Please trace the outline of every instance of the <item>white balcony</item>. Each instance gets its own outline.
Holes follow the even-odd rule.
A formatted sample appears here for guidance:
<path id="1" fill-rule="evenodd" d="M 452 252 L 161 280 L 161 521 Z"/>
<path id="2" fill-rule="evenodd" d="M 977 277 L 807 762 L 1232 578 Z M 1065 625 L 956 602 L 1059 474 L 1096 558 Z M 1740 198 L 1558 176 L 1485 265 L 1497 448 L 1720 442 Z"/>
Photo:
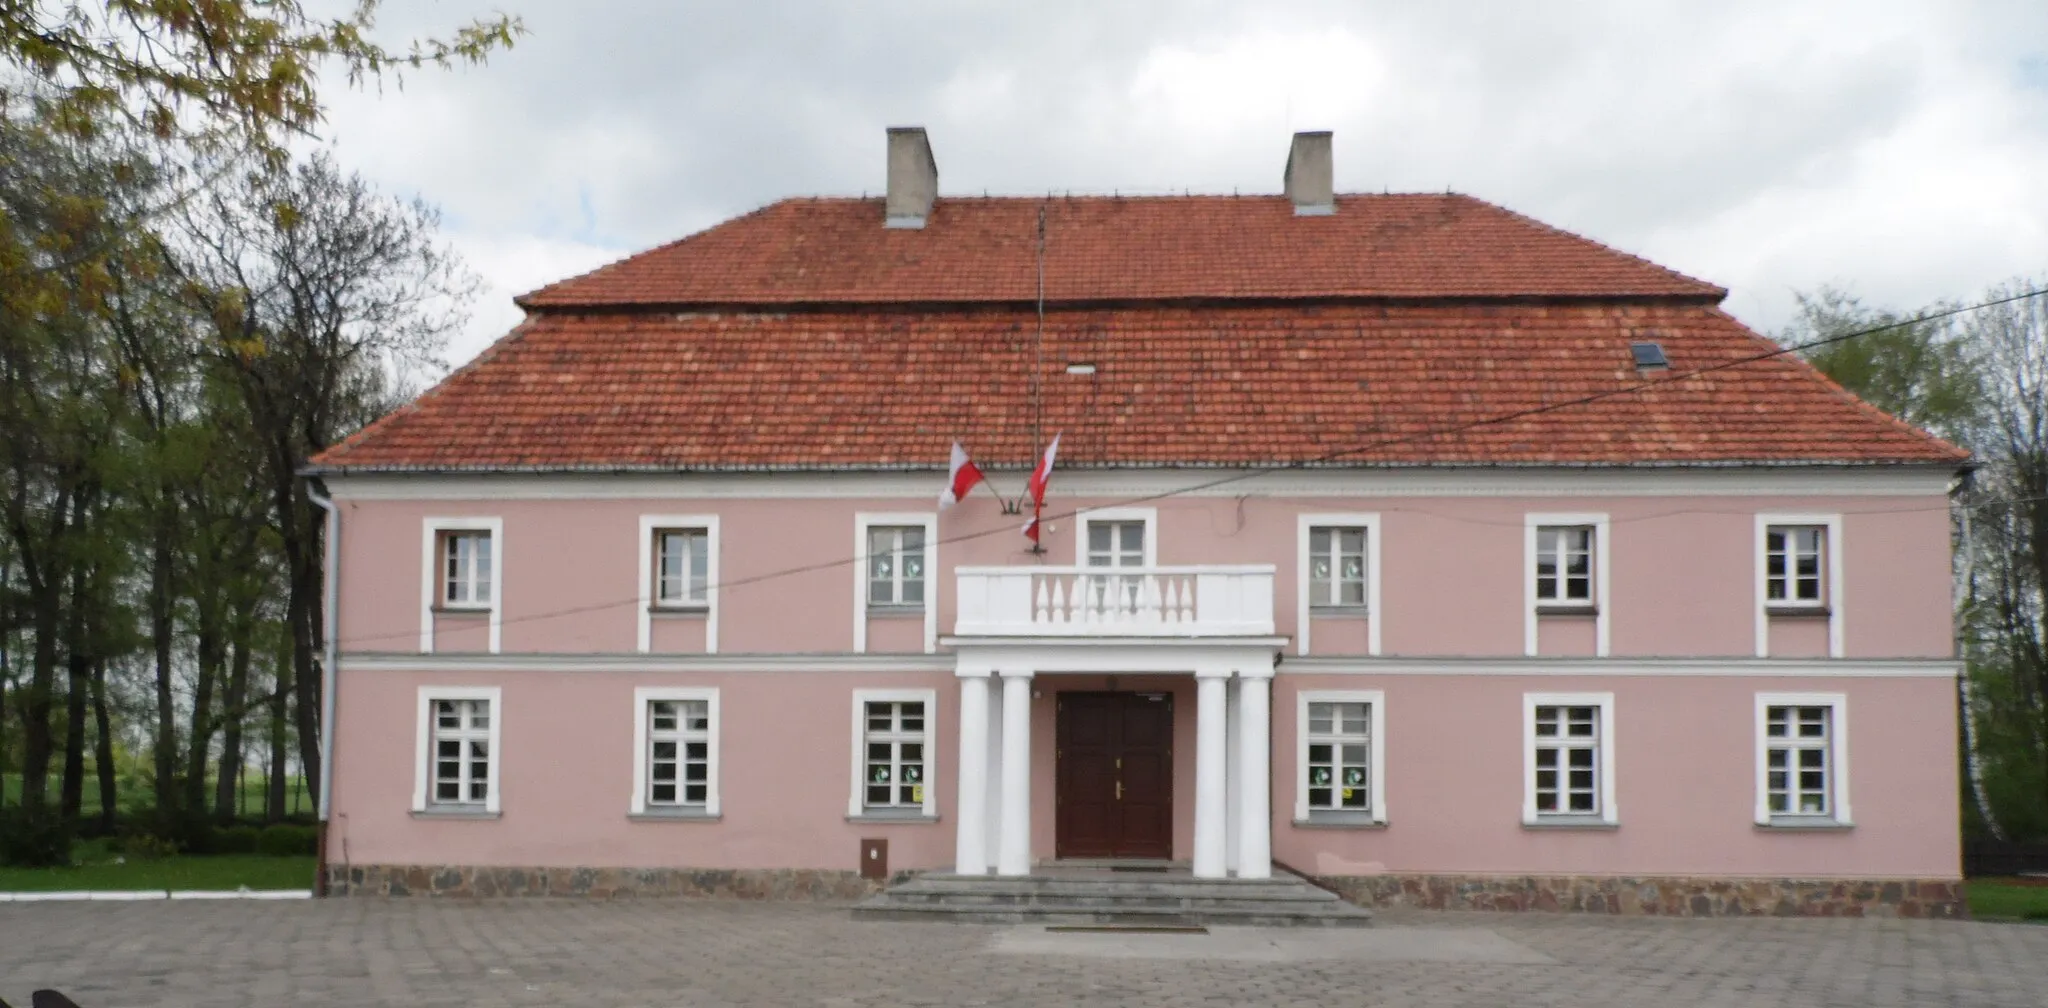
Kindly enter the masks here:
<path id="1" fill-rule="evenodd" d="M 958 603 L 955 636 L 1066 637 L 1228 637 L 1274 635 L 1273 565 L 1207 565 L 1176 567 L 962 567 L 957 570 Z"/>

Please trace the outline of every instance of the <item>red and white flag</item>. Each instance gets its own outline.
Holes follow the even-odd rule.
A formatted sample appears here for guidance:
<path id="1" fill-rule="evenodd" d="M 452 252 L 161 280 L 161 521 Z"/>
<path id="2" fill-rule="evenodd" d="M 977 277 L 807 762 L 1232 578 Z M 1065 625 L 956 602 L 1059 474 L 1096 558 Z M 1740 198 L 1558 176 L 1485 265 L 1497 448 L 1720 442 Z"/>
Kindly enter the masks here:
<path id="1" fill-rule="evenodd" d="M 1031 475 L 1027 484 L 1027 492 L 1034 505 L 1034 516 L 1024 527 L 1022 531 L 1036 546 L 1040 541 L 1040 519 L 1045 494 L 1051 471 L 1055 462 L 1060 436 L 1056 434 L 1040 462 Z"/>
<path id="2" fill-rule="evenodd" d="M 952 446 L 948 484 L 939 497 L 939 509 L 943 510 L 965 498 L 972 488 L 984 480 L 983 474 L 971 460 L 962 446 L 956 441 Z"/>

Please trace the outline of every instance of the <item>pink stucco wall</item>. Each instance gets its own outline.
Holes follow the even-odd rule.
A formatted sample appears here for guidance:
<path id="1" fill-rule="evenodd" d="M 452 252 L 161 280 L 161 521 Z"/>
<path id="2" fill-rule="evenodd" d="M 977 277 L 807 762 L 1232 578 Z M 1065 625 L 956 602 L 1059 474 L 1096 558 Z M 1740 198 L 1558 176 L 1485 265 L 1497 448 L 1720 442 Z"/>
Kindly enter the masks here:
<path id="1" fill-rule="evenodd" d="M 1807 877 L 1955 877 L 1959 865 L 1953 683 L 1943 678 L 1799 678 L 1704 676 L 1301 675 L 1282 670 L 1273 687 L 1273 856 L 1294 868 L 1323 873 L 1545 873 Z M 944 867 L 952 864 L 958 689 L 946 673 L 776 673 L 349 672 L 339 696 L 333 858 L 357 863 L 855 869 L 860 837 L 887 837 L 894 869 Z M 1780 833 L 1754 827 L 1754 696 L 1759 691 L 1846 692 L 1854 830 Z M 1522 828 L 1522 694 L 1526 691 L 1613 692 L 1619 830 L 1543 831 Z M 1389 825 L 1383 829 L 1342 830 L 1294 828 L 1297 692 L 1310 689 L 1385 691 Z M 716 823 L 631 821 L 633 689 L 642 685 L 715 686 L 720 690 L 722 819 Z M 419 686 L 500 686 L 502 818 L 450 821 L 411 815 Z M 933 779 L 940 823 L 848 822 L 855 688 L 930 687 L 938 692 Z M 1049 858 L 1054 842 L 1054 706 L 1059 691 L 1107 688 L 1100 676 L 1038 676 L 1033 683 L 1033 850 Z M 1175 704 L 1174 840 L 1177 858 L 1192 849 L 1196 703 L 1191 676 L 1121 676 L 1116 689 L 1171 692 Z"/>
<path id="2" fill-rule="evenodd" d="M 1843 524 L 1845 657 L 1943 657 L 1950 654 L 1948 517 L 1941 497 L 1710 497 L 1587 498 L 1171 498 L 1157 502 L 1161 564 L 1270 563 L 1277 565 L 1275 613 L 1282 635 L 1296 631 L 1297 514 L 1372 510 L 1380 514 L 1383 655 L 1506 656 L 1524 652 L 1524 516 L 1528 512 L 1595 511 L 1609 513 L 1610 627 L 1613 656 L 1745 656 L 1755 654 L 1755 513 L 1840 512 Z M 641 514 L 720 514 L 723 593 L 719 605 L 719 651 L 729 653 L 815 653 L 851 651 L 856 586 L 849 566 L 781 573 L 850 557 L 856 511 L 930 511 L 925 499 L 344 501 L 342 636 L 346 651 L 417 651 L 420 626 L 421 522 L 426 516 L 499 517 L 504 521 L 502 650 L 509 652 L 632 652 L 636 647 Z M 1015 520 L 979 496 L 943 514 L 939 527 L 942 540 L 986 532 L 986 537 L 940 545 L 933 579 L 941 636 L 950 632 L 954 599 L 950 571 L 958 565 L 1074 563 L 1072 520 L 1050 522 L 1043 559 L 1027 554 Z M 703 643 L 675 617 L 658 617 L 655 650 L 697 651 Z M 879 626 L 894 619 L 870 620 L 877 650 L 921 650 L 920 628 Z M 1544 626 L 1545 652 L 1583 652 L 1585 631 Z M 1363 645 L 1363 627 L 1353 624 L 1325 647 L 1315 635 L 1318 654 L 1349 653 Z M 439 651 L 478 648 L 482 634 L 444 634 Z M 1808 650 L 1812 628 L 1773 629 L 1792 648 Z M 1115 502 L 1057 499 L 1060 510 Z"/>

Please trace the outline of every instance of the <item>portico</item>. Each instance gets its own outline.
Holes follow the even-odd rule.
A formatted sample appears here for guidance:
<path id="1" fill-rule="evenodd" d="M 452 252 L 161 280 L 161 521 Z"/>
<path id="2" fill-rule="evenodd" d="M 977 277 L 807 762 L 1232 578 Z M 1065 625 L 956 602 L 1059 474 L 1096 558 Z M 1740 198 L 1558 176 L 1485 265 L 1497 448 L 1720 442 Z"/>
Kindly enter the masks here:
<path id="1" fill-rule="evenodd" d="M 959 573 L 961 604 L 956 635 L 943 641 L 954 650 L 961 695 L 956 871 L 962 875 L 1024 876 L 1056 853 L 1034 843 L 1034 815 L 1059 816 L 1060 801 L 1033 803 L 1034 745 L 1057 746 L 1051 731 L 1033 731 L 1033 699 L 1052 696 L 1081 677 L 1192 677 L 1195 685 L 1193 787 L 1173 781 L 1174 800 L 1193 799 L 1193 828 L 1188 860 L 1196 878 L 1267 878 L 1271 875 L 1270 692 L 1275 660 L 1286 639 L 1272 635 L 1271 567 L 1124 568 L 1113 574 L 1081 568 L 963 568 Z M 1131 797 L 1120 776 L 1113 791 L 1117 802 Z"/>

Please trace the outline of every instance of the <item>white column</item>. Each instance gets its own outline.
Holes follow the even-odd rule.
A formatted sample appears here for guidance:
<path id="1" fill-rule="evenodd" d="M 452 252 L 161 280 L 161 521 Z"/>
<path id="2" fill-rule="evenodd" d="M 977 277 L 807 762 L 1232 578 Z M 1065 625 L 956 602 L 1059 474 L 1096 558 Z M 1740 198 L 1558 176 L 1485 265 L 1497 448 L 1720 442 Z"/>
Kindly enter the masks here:
<path id="1" fill-rule="evenodd" d="M 991 677 L 987 731 L 987 758 L 985 812 L 983 819 L 985 838 L 983 853 L 983 862 L 992 867 L 997 864 L 1002 827 L 1002 756 L 1003 716 L 1002 694 L 999 681 Z"/>
<path id="2" fill-rule="evenodd" d="M 1031 670 L 1002 670 L 1003 691 L 1002 786 L 1001 800 L 1003 812 L 996 873 L 1007 876 L 1028 875 L 1031 869 L 1030 776 L 1030 705 Z"/>
<path id="3" fill-rule="evenodd" d="M 1196 878 L 1226 878 L 1227 742 L 1227 668 L 1198 669 L 1195 835 L 1192 872 Z"/>
<path id="4" fill-rule="evenodd" d="M 1237 744 L 1239 777 L 1237 793 L 1240 803 L 1236 822 L 1239 830 L 1237 875 L 1241 878 L 1262 879 L 1271 877 L 1270 739 L 1270 671 L 1260 674 L 1248 671 L 1240 673 L 1237 692 L 1239 701 L 1240 729 L 1233 741 Z"/>
<path id="5" fill-rule="evenodd" d="M 960 756 L 957 768 L 958 796 L 956 807 L 956 873 L 963 875 L 986 875 L 989 868 L 986 828 L 988 789 L 989 670 L 962 670 L 958 673 L 960 682 Z"/>
<path id="6" fill-rule="evenodd" d="M 1242 732 L 1240 693 L 1238 679 L 1228 680 L 1226 689 L 1227 705 L 1226 749 L 1227 755 L 1225 816 L 1226 856 L 1226 870 L 1234 875 L 1239 867 L 1239 848 L 1240 832 L 1238 821 L 1242 802 L 1239 792 L 1242 769 L 1240 763 L 1242 747 L 1239 743 Z"/>

